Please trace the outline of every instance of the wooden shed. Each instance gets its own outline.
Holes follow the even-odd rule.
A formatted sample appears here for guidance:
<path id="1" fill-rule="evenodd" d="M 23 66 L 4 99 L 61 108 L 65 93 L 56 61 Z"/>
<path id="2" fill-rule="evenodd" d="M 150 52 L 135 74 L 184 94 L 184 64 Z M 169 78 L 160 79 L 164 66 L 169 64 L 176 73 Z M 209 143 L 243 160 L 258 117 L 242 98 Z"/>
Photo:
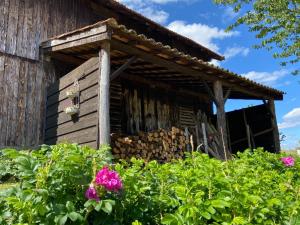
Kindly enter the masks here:
<path id="1" fill-rule="evenodd" d="M 32 0 L 5 0 L 0 3 L 0 27 L 5 28 L 0 37 L 5 44 L 0 45 L 0 72 L 2 101 L 0 127 L 4 131 L 0 137 L 0 146 L 36 146 L 41 143 L 54 144 L 61 141 L 70 141 L 97 147 L 102 144 L 110 144 L 112 133 L 122 135 L 136 135 L 142 132 L 150 132 L 162 129 L 169 130 L 175 127 L 183 130 L 194 137 L 196 146 L 203 142 L 206 151 L 210 150 L 207 142 L 214 138 L 218 144 L 219 150 L 215 149 L 211 154 L 218 154 L 221 159 L 242 148 L 262 146 L 273 152 L 280 151 L 279 138 L 274 101 L 283 99 L 283 93 L 244 78 L 231 72 L 208 63 L 211 59 L 222 60 L 222 56 L 151 21 L 117 2 L 110 0 L 101 1 L 91 0 L 39 1 L 35 5 Z M 227 99 L 262 99 L 263 105 L 238 111 L 226 113 L 224 107 Z M 216 104 L 216 115 L 213 111 L 213 104 Z"/>

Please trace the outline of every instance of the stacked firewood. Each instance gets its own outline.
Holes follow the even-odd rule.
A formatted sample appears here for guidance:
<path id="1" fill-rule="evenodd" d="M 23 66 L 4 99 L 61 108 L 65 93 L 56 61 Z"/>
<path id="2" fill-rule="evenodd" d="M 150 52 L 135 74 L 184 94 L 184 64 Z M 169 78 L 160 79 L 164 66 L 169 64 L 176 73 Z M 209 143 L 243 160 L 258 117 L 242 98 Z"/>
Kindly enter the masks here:
<path id="1" fill-rule="evenodd" d="M 135 136 L 125 136 L 118 134 L 112 134 L 112 151 L 115 157 L 115 158 L 128 160 L 132 158 L 132 157 L 145 159 L 146 161 L 155 160 L 162 162 L 171 161 L 169 160 L 182 158 L 187 147 L 190 144 L 189 137 L 184 131 L 173 126 L 171 130 L 160 129 L 155 131 L 149 132 L 140 132 Z"/>

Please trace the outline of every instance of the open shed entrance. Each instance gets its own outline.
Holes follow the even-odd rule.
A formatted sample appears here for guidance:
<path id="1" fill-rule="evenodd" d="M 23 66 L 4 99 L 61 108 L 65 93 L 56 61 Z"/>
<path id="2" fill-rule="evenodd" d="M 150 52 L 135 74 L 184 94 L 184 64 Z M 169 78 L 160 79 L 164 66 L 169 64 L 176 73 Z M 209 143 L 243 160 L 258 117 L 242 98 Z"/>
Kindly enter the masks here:
<path id="1" fill-rule="evenodd" d="M 78 66 L 75 70 L 62 77 L 51 87 L 48 93 L 48 103 L 47 110 L 59 116 L 66 108 L 65 102 L 70 102 L 66 92 L 76 83 L 78 90 L 79 110 L 74 116 L 77 120 L 72 118 L 60 124 L 47 112 L 47 121 L 52 117 L 52 122 L 47 122 L 46 139 L 55 142 L 62 140 L 75 141 L 81 143 L 94 143 L 98 148 L 100 144 L 110 143 L 110 136 L 112 132 L 118 132 L 126 134 L 135 134 L 141 131 L 146 132 L 162 128 L 181 127 L 183 134 L 186 129 L 194 135 L 195 145 L 203 141 L 206 152 L 212 151 L 222 158 L 230 157 L 230 128 L 234 137 L 236 127 L 229 128 L 226 118 L 225 105 L 227 99 L 249 99 L 264 100 L 268 102 L 268 109 L 275 114 L 274 101 L 282 99 L 282 92 L 269 88 L 246 79 L 230 72 L 214 66 L 164 45 L 137 33 L 110 19 L 54 38 L 40 45 L 51 58 Z M 92 124 L 81 126 L 81 114 L 85 107 L 93 107 L 93 115 L 97 118 L 90 119 Z M 210 135 L 207 130 L 211 127 L 212 139 L 220 143 L 213 149 L 208 148 Z M 80 138 L 84 138 L 89 134 L 96 137 L 92 140 L 78 140 L 76 135 L 70 134 L 76 131 Z M 274 132 L 273 140 L 275 148 L 279 150 L 279 139 Z M 275 115 L 270 119 L 274 131 L 278 131 Z M 68 133 L 61 133 L 57 132 L 55 137 L 49 135 L 50 128 L 55 135 L 55 129 L 63 130 Z M 218 107 L 215 121 L 212 108 L 213 103 Z M 94 76 L 94 80 L 86 87 L 84 83 Z M 90 64 L 93 60 L 98 63 L 94 67 Z M 244 122 L 233 119 L 235 124 Z M 94 98 L 94 103 L 86 103 Z M 206 125 L 203 130 L 203 120 Z M 85 95 L 93 97 L 84 98 Z M 91 71 L 91 67 L 96 69 Z"/>
<path id="2" fill-rule="evenodd" d="M 253 149 L 259 147 L 263 147 L 264 149 L 274 153 L 277 152 L 276 147 L 274 143 L 274 134 L 276 130 L 274 132 L 274 127 L 272 123 L 273 119 L 273 115 L 269 108 L 267 104 L 260 104 L 262 105 L 253 106 L 238 110 L 231 111 L 226 113 L 228 123 L 228 127 L 231 150 L 233 154 L 237 153 L 238 151 L 242 151 L 248 148 Z"/>

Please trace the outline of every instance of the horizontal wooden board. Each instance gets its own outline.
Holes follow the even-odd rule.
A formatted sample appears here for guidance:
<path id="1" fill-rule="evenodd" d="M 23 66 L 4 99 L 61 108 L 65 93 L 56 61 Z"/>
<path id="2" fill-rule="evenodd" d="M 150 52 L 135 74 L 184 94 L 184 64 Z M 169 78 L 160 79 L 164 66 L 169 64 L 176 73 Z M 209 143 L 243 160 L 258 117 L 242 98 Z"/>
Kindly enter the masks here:
<path id="1" fill-rule="evenodd" d="M 55 83 L 48 88 L 48 96 L 50 96 L 73 84 L 75 80 L 78 80 L 83 78 L 98 69 L 98 57 L 93 57 L 78 67 L 77 68 L 61 78 Z"/>
<path id="2" fill-rule="evenodd" d="M 95 113 L 89 114 L 87 115 L 74 120 L 72 120 L 68 122 L 61 125 L 56 126 L 46 130 L 45 137 L 46 140 L 59 136 L 74 132 L 80 130 L 84 129 L 88 127 L 96 126 L 98 122 L 97 117 L 98 116 L 96 112 Z"/>
<path id="3" fill-rule="evenodd" d="M 49 107 L 47 107 L 47 118 L 63 111 L 64 111 L 64 109 L 72 104 L 70 99 L 66 99 L 58 103 L 54 104 Z M 98 94 L 98 89 L 97 85 L 95 85 L 85 90 L 80 93 L 80 108 L 83 108 L 82 103 L 92 98 L 97 98 Z M 97 107 L 96 105 L 95 107 Z"/>
<path id="4" fill-rule="evenodd" d="M 68 122 L 72 120 L 72 118 L 63 111 L 60 112 L 55 114 L 50 117 L 47 118 L 46 123 L 46 129 L 48 129 L 54 126 L 55 126 Z M 97 111 L 98 99 L 99 98 L 92 98 L 82 103 L 79 112 L 78 116 L 79 118 L 88 114 L 93 113 Z"/>
<path id="5" fill-rule="evenodd" d="M 78 143 L 82 146 L 88 146 L 94 149 L 98 149 L 97 145 L 97 141 L 91 141 L 93 142 L 82 143 Z"/>
<path id="6" fill-rule="evenodd" d="M 94 72 L 87 76 L 83 79 L 79 81 L 79 88 L 81 93 L 87 89 L 98 84 L 98 80 L 99 76 L 97 73 L 97 71 L 94 71 Z M 69 89 L 67 87 L 66 89 L 56 93 L 55 94 L 48 97 L 47 100 L 47 104 L 48 108 L 52 105 L 67 99 L 66 95 L 66 91 Z"/>
<path id="7" fill-rule="evenodd" d="M 94 127 L 90 127 L 86 129 L 78 131 L 64 135 L 56 137 L 57 138 L 50 139 L 46 141 L 46 144 L 52 144 L 65 142 L 74 143 L 85 143 L 92 142 L 97 140 L 97 128 L 95 125 Z"/>

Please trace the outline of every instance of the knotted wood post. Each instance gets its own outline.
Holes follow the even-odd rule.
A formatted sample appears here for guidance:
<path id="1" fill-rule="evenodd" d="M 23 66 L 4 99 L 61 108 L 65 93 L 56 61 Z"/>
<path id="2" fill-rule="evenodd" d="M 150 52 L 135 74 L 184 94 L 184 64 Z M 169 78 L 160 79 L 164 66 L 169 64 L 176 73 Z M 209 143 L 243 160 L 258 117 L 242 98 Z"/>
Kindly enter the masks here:
<path id="1" fill-rule="evenodd" d="M 274 146 L 275 153 L 280 153 L 280 137 L 277 123 L 275 107 L 275 103 L 274 100 L 268 100 L 268 106 L 271 113 L 271 122 L 273 130 Z"/>
<path id="2" fill-rule="evenodd" d="M 99 125 L 98 123 L 99 131 L 99 145 L 106 144 L 110 144 L 110 42 L 105 40 L 101 46 L 101 49 L 99 53 L 99 107 L 98 105 L 99 109 L 98 111 L 99 115 Z"/>
<path id="3" fill-rule="evenodd" d="M 231 158 L 231 154 L 228 150 L 228 141 L 227 128 L 226 119 L 225 106 L 225 102 L 223 92 L 222 82 L 218 80 L 219 81 L 215 81 L 213 86 L 214 90 L 214 94 L 216 103 L 217 115 L 217 127 L 219 132 L 222 145 L 221 147 L 224 148 L 219 150 L 219 152 L 223 159 L 227 160 L 227 159 Z"/>

